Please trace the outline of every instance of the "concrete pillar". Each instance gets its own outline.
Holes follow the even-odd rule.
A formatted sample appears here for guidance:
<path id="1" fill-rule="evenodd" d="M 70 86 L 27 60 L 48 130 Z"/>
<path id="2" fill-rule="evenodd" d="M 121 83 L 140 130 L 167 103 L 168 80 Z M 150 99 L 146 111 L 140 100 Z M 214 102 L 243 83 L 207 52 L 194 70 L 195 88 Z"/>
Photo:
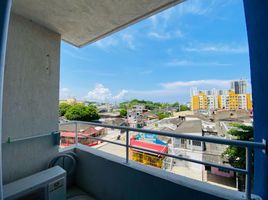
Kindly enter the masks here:
<path id="1" fill-rule="evenodd" d="M 268 0 L 244 0 L 244 5 L 248 37 L 249 47 L 250 60 L 251 76 L 253 96 L 254 118 L 254 139 L 256 142 L 260 142 L 264 139 L 268 140 L 268 126 L 267 128 L 268 120 L 268 52 Z M 268 192 L 267 188 L 268 184 L 268 155 L 266 155 L 260 150 L 255 150 L 255 159 L 254 166 L 255 170 L 254 179 L 254 193 L 260 195 L 264 199 L 268 199 Z"/>
<path id="2" fill-rule="evenodd" d="M 2 175 L 2 109 L 3 91 L 4 73 L 5 63 L 6 47 L 7 41 L 8 27 L 10 14 L 11 6 L 11 0 L 4 0 L 0 1 L 0 199 L 3 199 L 3 194 Z"/>
<path id="3" fill-rule="evenodd" d="M 2 146 L 3 156 L 3 183 L 5 184 L 15 180 L 32 174 L 47 168 L 49 161 L 58 153 L 58 146 L 54 145 L 51 133 L 58 130 L 58 114 L 59 92 L 59 76 L 60 54 L 60 45 L 61 39 L 60 35 L 28 19 L 12 13 L 10 19 L 9 29 L 6 54 L 6 60 L 4 78 L 3 109 L 3 129 L 2 138 L 3 142 Z M 22 140 L 13 143 L 12 141 L 17 139 Z M 39 137 L 38 136 L 47 134 L 47 136 Z M 7 142 L 11 139 L 11 143 Z"/>

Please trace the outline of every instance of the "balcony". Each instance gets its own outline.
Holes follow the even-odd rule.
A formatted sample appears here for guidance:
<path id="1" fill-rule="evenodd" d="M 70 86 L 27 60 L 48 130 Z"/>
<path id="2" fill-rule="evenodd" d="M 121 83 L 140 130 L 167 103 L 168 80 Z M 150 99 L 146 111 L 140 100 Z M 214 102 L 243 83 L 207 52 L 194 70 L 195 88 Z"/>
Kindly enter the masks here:
<path id="1" fill-rule="evenodd" d="M 67 199 L 73 200 L 76 199 L 169 199 L 175 198 L 184 199 L 256 199 L 261 199 L 259 196 L 252 194 L 252 185 L 251 150 L 256 149 L 266 150 L 266 145 L 263 143 L 249 142 L 223 139 L 212 137 L 200 136 L 159 131 L 110 125 L 90 122 L 85 122 L 71 121 L 60 125 L 60 130 L 69 129 L 73 129 L 75 138 L 73 144 L 69 143 L 68 147 L 61 145 L 60 152 L 57 156 L 59 160 L 53 164 L 58 165 L 66 169 L 68 186 L 67 191 Z M 155 134 L 160 136 L 192 140 L 196 141 L 238 146 L 243 147 L 247 149 L 247 169 L 241 169 L 219 164 L 187 158 L 183 156 L 165 152 L 161 152 L 139 147 L 131 144 L 130 142 L 132 134 L 137 133 L 144 133 Z M 141 151 L 153 155 L 175 158 L 180 160 L 231 171 L 246 174 L 246 192 L 241 192 L 210 184 L 166 171 L 157 166 L 149 166 L 154 164 L 143 165 L 130 159 L 130 152 L 134 150 Z M 124 155 L 119 156 L 115 155 L 111 151 L 105 152 L 97 149 L 93 146 L 85 145 L 83 138 L 79 136 L 79 127 L 98 127 L 109 128 L 123 131 L 125 136 L 125 143 L 104 139 L 100 137 L 88 136 L 91 141 L 96 141 L 105 143 L 109 143 L 117 146 L 124 150 Z M 54 132 L 35 137 L 22 138 L 19 140 L 10 140 L 9 143 L 14 145 L 26 141 L 30 142 L 38 139 L 42 141 L 45 137 L 51 137 L 53 145 L 56 145 L 59 140 L 59 133 Z M 12 184 L 20 185 L 20 181 L 24 182 L 25 178 L 18 181 L 12 182 L 4 186 L 4 196 L 7 199 L 13 199 L 6 195 L 13 195 L 11 188 L 13 188 Z M 75 164 L 69 159 L 69 155 L 74 156 L 76 162 Z M 70 174 L 68 173 L 73 166 L 75 171 Z M 22 192 L 27 193 L 27 191 Z"/>
<path id="2" fill-rule="evenodd" d="M 244 142 L 203 137 L 140 129 L 111 126 L 102 124 L 86 123 L 93 126 L 119 129 L 123 129 L 126 133 L 126 143 L 121 143 L 100 138 L 90 138 L 99 141 L 110 143 L 125 150 L 124 154 L 120 157 L 112 155 L 108 152 L 102 152 L 79 143 L 79 134 L 76 130 L 74 145 L 58 151 L 58 112 L 59 90 L 60 52 L 61 39 L 79 47 L 98 40 L 143 19 L 182 2 L 181 0 L 133 0 L 95 1 L 64 1 L 52 0 L 48 1 L 36 0 L 14 0 L 12 5 L 12 0 L 1 0 L 0 5 L 0 113 L 1 150 L 0 167 L 0 199 L 14 199 L 6 190 L 14 185 L 27 192 L 22 184 L 11 184 L 17 181 L 31 185 L 31 181 L 27 177 L 34 176 L 36 183 L 42 179 L 46 181 L 52 168 L 47 171 L 48 163 L 57 156 L 72 152 L 76 153 L 77 161 L 73 183 L 73 188 L 69 189 L 69 195 L 80 193 L 88 194 L 96 199 L 240 199 L 268 199 L 268 192 L 267 188 L 268 180 L 268 162 L 266 142 L 268 138 L 267 130 L 268 114 L 267 100 L 268 96 L 267 85 L 268 42 L 267 13 L 268 5 L 267 1 L 244 0 L 249 46 L 254 109 L 254 142 Z M 238 169 L 213 163 L 188 158 L 164 152 L 157 152 L 131 145 L 129 141 L 132 132 L 154 133 L 162 136 L 229 145 L 236 145 L 247 149 L 247 169 Z M 158 168 L 143 165 L 129 159 L 131 150 L 137 150 L 194 163 L 246 174 L 246 191 L 243 193 L 208 184 L 164 171 Z M 252 181 L 251 165 L 252 161 L 251 152 L 255 150 L 254 180 Z M 53 184 L 54 189 L 62 186 L 65 193 L 65 181 Z M 66 178 L 66 172 L 57 166 L 56 171 Z M 68 172 L 67 166 L 72 166 L 65 162 L 66 166 L 60 165 Z M 78 122 L 71 122 L 75 127 Z M 18 190 L 8 190 L 14 193 Z"/>

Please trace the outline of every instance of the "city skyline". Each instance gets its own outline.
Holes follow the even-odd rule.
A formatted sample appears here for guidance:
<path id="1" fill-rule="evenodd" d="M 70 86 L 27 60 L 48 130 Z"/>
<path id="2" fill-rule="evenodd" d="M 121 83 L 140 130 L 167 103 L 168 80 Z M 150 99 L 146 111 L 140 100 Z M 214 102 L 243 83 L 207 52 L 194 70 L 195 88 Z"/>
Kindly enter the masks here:
<path id="1" fill-rule="evenodd" d="M 250 89 L 249 61 L 246 30 L 242 1 L 219 1 L 209 0 L 205 2 L 191 0 L 181 4 L 149 18 L 133 26 L 80 49 L 72 47 L 66 43 L 62 42 L 61 57 L 61 65 L 60 98 L 65 99 L 69 97 L 74 97 L 80 100 L 88 100 L 118 102 L 135 98 L 163 102 L 172 102 L 179 101 L 184 103 L 190 101 L 189 89 L 193 87 L 197 87 L 203 90 L 214 88 L 218 89 L 222 88 L 228 89 L 231 80 L 247 79 Z"/>

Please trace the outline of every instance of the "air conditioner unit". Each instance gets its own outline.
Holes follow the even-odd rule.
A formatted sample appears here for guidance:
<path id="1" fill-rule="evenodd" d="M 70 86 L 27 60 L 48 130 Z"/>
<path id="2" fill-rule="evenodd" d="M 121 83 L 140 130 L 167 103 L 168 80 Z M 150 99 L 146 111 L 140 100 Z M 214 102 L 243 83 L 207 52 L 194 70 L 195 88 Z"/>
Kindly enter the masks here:
<path id="1" fill-rule="evenodd" d="M 8 184 L 4 185 L 3 189 L 4 191 L 4 200 L 66 200 L 66 174 L 65 170 L 58 166 L 45 170 L 25 178 L 16 181 Z"/>

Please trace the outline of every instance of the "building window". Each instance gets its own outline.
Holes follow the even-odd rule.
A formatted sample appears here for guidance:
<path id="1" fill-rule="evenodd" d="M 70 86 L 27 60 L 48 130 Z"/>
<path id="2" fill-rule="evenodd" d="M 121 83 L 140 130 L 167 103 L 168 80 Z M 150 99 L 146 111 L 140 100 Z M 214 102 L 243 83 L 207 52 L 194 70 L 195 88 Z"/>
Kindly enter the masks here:
<path id="1" fill-rule="evenodd" d="M 196 146 L 201 146 L 201 141 L 199 141 L 193 140 L 192 144 Z"/>
<path id="2" fill-rule="evenodd" d="M 181 144 L 185 144 L 186 143 L 186 139 L 181 139 Z"/>
<path id="3" fill-rule="evenodd" d="M 205 166 L 205 170 L 207 171 L 211 171 L 211 166 Z"/>

